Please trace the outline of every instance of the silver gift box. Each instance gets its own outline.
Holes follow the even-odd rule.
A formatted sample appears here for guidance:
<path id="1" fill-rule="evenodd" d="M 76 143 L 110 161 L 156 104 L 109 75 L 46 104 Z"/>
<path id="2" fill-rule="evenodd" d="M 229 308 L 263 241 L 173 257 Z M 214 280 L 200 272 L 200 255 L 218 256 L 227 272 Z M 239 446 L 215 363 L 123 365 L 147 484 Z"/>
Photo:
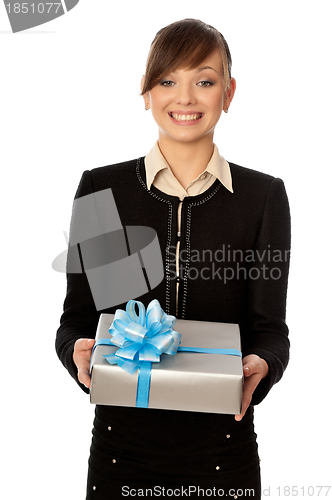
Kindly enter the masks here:
<path id="1" fill-rule="evenodd" d="M 186 352 L 179 352 L 175 355 L 162 354 L 160 363 L 152 363 L 149 403 L 149 408 L 231 414 L 239 414 L 241 410 L 243 375 L 242 357 L 230 355 Z M 137 389 L 138 371 L 133 375 L 127 373 L 117 365 L 110 365 L 103 356 L 115 352 L 119 347 L 99 345 L 94 351 L 91 360 L 91 377 L 90 400 L 91 404 L 135 407 Z M 233 324 L 184 320 L 177 320 L 174 329 L 182 334 L 181 346 L 208 348 L 227 348 L 241 350 L 239 325 Z M 109 329 L 114 318 L 114 314 L 101 314 L 95 339 L 110 338 Z"/>

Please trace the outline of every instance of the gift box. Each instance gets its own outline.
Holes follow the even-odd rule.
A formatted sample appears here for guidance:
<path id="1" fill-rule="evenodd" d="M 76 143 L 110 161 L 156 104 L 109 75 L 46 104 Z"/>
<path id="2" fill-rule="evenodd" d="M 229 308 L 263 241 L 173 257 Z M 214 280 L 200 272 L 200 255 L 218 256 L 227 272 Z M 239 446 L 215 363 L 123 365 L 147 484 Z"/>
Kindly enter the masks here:
<path id="1" fill-rule="evenodd" d="M 212 352 L 187 352 L 182 350 L 174 355 L 162 354 L 159 363 L 152 363 L 148 407 L 162 409 L 233 414 L 239 414 L 241 410 L 243 375 L 242 360 L 241 356 L 229 354 L 219 354 L 226 349 L 230 352 L 241 350 L 239 325 L 233 324 L 199 321 L 177 320 L 174 328 L 182 335 L 180 349 L 191 347 Z M 116 352 L 119 347 L 111 345 L 97 345 L 92 355 L 91 362 L 91 377 L 90 400 L 92 404 L 136 407 L 137 388 L 139 380 L 139 370 L 132 374 L 126 372 L 119 366 L 108 362 L 104 356 Z M 96 335 L 96 340 L 112 338 L 109 330 L 114 318 L 114 314 L 101 314 Z"/>

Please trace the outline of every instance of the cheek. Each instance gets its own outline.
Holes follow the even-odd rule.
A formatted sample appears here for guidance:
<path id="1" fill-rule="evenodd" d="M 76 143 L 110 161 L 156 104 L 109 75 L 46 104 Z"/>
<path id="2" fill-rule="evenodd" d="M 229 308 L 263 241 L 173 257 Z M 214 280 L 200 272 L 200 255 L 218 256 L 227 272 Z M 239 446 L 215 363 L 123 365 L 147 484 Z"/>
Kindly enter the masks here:
<path id="1" fill-rule="evenodd" d="M 205 96 L 204 101 L 202 99 L 202 104 L 205 104 L 208 109 L 214 113 L 212 114 L 220 115 L 223 108 L 224 102 L 224 97 L 223 92 L 218 90 L 219 91 L 213 92 L 212 92 L 208 95 Z"/>
<path id="2" fill-rule="evenodd" d="M 150 98 L 151 108 L 154 108 L 156 112 L 161 111 L 162 111 L 165 106 L 167 105 L 168 101 L 167 96 L 165 96 L 163 92 L 159 92 L 158 89 L 154 89 L 154 90 L 150 92 Z"/>
<path id="3" fill-rule="evenodd" d="M 222 94 L 221 92 L 213 96 L 212 105 L 216 112 L 218 112 L 222 110 L 224 102 L 224 98 L 223 93 Z"/>

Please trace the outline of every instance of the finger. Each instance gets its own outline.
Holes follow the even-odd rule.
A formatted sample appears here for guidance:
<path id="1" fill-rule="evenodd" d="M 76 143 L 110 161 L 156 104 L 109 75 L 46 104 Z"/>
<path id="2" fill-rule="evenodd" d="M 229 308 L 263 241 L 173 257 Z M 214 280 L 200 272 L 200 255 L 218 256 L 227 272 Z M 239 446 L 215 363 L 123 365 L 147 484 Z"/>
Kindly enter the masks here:
<path id="1" fill-rule="evenodd" d="M 95 342 L 95 340 L 93 339 L 89 339 L 81 338 L 76 341 L 74 347 L 74 351 L 77 352 L 82 351 L 91 350 Z"/>
<path id="2" fill-rule="evenodd" d="M 78 370 L 78 380 L 88 388 L 90 388 L 91 382 L 91 378 L 89 372 L 89 370 L 85 367 L 80 367 Z"/>
<path id="3" fill-rule="evenodd" d="M 249 399 L 251 402 L 252 395 L 258 384 L 261 379 L 260 375 L 258 374 L 254 374 L 245 380 L 243 387 L 243 398 L 246 402 Z"/>
<path id="4" fill-rule="evenodd" d="M 260 380 L 260 376 L 256 374 L 254 374 L 249 377 L 245 379 L 243 387 L 242 404 L 241 414 L 239 415 L 235 415 L 235 419 L 236 421 L 240 421 L 242 419 L 246 412 L 250 404 L 252 399 L 252 395 Z"/>
<path id="5" fill-rule="evenodd" d="M 249 405 L 244 405 L 242 402 L 242 405 L 241 414 L 237 415 L 234 416 L 236 417 L 234 417 L 236 421 L 241 421 L 245 414 L 247 410 Z"/>
<path id="6" fill-rule="evenodd" d="M 93 339 L 78 339 L 75 344 L 74 348 L 73 359 L 75 364 L 77 368 L 77 372 L 78 380 L 88 388 L 90 388 L 91 383 L 90 372 L 90 361 L 92 350 L 95 340 Z"/>
<path id="7" fill-rule="evenodd" d="M 244 416 L 251 402 L 252 396 L 252 392 L 249 390 L 244 390 L 243 393 L 242 399 L 242 403 L 241 414 L 235 416 L 235 420 L 240 421 Z"/>
<path id="8" fill-rule="evenodd" d="M 251 397 L 248 398 L 248 397 L 243 396 L 242 402 L 241 413 L 242 414 L 236 415 L 234 417 L 236 421 L 241 421 L 245 414 L 249 406 L 251 401 Z"/>
<path id="9" fill-rule="evenodd" d="M 73 358 L 74 362 L 78 368 L 82 361 L 86 360 L 90 360 L 90 359 L 92 352 L 92 348 L 96 340 L 92 339 L 85 339 L 81 338 L 83 339 L 78 339 L 75 343 L 74 347 Z"/>
<path id="10" fill-rule="evenodd" d="M 261 366 L 258 360 L 252 358 L 250 359 L 244 363 L 243 368 L 244 376 L 247 377 L 248 377 L 256 373 L 260 372 L 261 368 Z"/>
<path id="11" fill-rule="evenodd" d="M 267 362 L 262 358 L 256 355 L 247 355 L 243 360 L 243 368 L 244 374 L 246 377 L 251 375 L 254 373 L 260 373 L 262 376 L 262 378 L 266 377 L 268 373 L 269 369 Z"/>

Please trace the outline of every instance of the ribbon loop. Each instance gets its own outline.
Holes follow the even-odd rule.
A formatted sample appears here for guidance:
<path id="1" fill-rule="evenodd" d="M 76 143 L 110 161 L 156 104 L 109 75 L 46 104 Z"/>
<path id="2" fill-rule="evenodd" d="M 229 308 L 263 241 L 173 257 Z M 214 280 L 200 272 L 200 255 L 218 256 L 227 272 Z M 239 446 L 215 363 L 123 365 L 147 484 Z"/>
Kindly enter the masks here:
<path id="1" fill-rule="evenodd" d="M 135 322 L 141 325 L 145 325 L 145 309 L 143 303 L 138 301 L 131 300 L 127 303 L 126 308 L 126 312 L 131 321 Z M 136 304 L 138 307 L 139 311 L 139 315 L 137 316 L 135 309 Z"/>
<path id="2" fill-rule="evenodd" d="M 141 344 L 143 344 L 144 340 L 145 340 L 148 329 L 133 321 L 125 328 L 125 339 L 133 342 L 137 342 Z"/>

